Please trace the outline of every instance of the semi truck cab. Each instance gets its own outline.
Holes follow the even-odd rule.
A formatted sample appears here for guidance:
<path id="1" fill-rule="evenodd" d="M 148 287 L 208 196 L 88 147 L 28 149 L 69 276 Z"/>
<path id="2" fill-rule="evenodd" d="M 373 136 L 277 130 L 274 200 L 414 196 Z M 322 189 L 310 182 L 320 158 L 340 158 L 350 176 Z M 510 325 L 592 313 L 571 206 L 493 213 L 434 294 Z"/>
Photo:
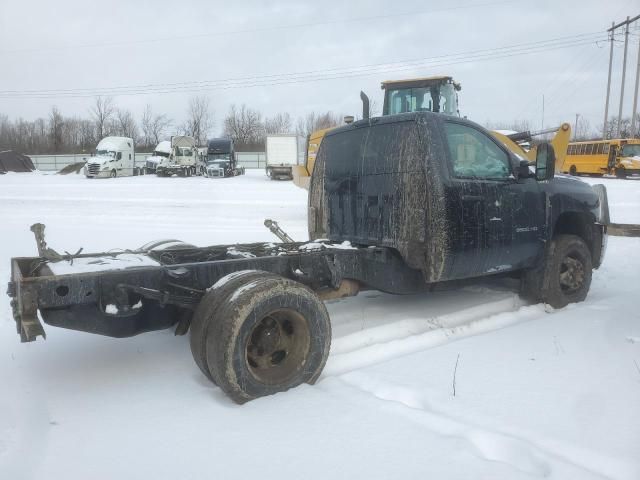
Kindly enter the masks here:
<path id="1" fill-rule="evenodd" d="M 95 150 L 95 154 L 87 163 L 84 168 L 84 173 L 87 178 L 106 178 L 111 177 L 136 175 L 138 171 L 135 167 L 135 155 L 133 139 L 125 137 L 106 137 L 100 141 Z"/>

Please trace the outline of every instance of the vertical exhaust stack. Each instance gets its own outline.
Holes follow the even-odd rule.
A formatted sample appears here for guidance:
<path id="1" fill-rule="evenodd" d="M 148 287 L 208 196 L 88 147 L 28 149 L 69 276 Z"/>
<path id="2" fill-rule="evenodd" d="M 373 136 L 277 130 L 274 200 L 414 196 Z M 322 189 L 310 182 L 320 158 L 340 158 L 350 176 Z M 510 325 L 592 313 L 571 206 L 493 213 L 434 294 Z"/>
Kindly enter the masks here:
<path id="1" fill-rule="evenodd" d="M 368 97 L 362 90 L 360 93 L 360 97 L 363 103 L 363 109 L 362 116 L 363 120 L 369 120 L 369 108 L 370 102 Z"/>

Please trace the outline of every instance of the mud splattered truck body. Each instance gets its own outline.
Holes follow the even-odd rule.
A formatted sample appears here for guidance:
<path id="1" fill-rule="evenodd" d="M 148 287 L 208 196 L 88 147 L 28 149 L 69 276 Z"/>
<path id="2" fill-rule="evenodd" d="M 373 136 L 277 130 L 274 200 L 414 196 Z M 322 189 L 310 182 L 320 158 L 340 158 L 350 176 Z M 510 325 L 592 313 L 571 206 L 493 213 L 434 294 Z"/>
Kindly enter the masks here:
<path id="1" fill-rule="evenodd" d="M 416 293 L 446 281 L 500 274 L 521 278 L 522 293 L 533 301 L 544 301 L 557 308 L 586 298 L 593 270 L 602 263 L 609 218 L 605 188 L 554 175 L 553 148 L 541 144 L 535 166 L 515 156 L 482 127 L 463 119 L 425 112 L 395 115 L 359 121 L 327 133 L 319 151 L 309 194 L 309 242 L 220 245 L 200 248 L 175 241 L 156 242 L 124 253 L 60 255 L 46 245 L 40 227 L 34 226 L 38 241 L 39 257 L 12 259 L 12 278 L 9 288 L 18 333 L 25 342 L 44 335 L 43 324 L 118 337 L 175 326 L 179 335 L 190 330 L 192 354 L 200 370 L 238 403 L 317 380 L 329 354 L 331 327 L 323 300 L 352 295 L 367 288 L 398 294 Z"/>

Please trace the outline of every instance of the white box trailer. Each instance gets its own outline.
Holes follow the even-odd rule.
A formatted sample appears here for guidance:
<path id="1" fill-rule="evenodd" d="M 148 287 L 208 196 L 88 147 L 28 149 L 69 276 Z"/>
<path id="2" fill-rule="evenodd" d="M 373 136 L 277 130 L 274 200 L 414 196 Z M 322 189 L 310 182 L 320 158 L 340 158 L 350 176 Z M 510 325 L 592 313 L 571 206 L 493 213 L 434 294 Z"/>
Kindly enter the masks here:
<path id="1" fill-rule="evenodd" d="M 84 168 L 84 173 L 87 178 L 102 178 L 137 175 L 142 173 L 139 169 L 135 167 L 135 146 L 132 138 L 110 136 L 102 139 L 96 147 L 95 155 L 88 160 Z"/>
<path id="2" fill-rule="evenodd" d="M 171 152 L 169 156 L 161 159 L 156 168 L 156 174 L 159 176 L 171 176 L 175 174 L 182 176 L 189 176 L 196 175 L 199 155 L 195 139 L 190 136 L 171 136 Z"/>
<path id="3" fill-rule="evenodd" d="M 266 138 L 266 173 L 272 180 L 279 179 L 293 179 L 293 166 L 298 165 L 299 151 L 299 143 L 297 135 L 282 134 L 284 135 L 268 135 Z"/>

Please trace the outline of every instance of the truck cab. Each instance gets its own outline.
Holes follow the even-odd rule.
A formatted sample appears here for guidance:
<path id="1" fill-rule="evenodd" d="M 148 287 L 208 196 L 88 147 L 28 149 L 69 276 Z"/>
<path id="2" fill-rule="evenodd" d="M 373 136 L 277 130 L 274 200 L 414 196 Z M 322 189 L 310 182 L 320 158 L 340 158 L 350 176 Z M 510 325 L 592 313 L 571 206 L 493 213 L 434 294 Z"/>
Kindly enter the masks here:
<path id="1" fill-rule="evenodd" d="M 118 176 L 129 176 L 139 174 L 138 170 L 135 166 L 135 151 L 133 139 L 126 137 L 106 137 L 99 142 L 96 148 L 95 153 L 86 164 L 84 168 L 84 173 L 87 178 L 114 178 Z"/>
<path id="2" fill-rule="evenodd" d="M 155 148 L 152 155 L 146 159 L 146 166 L 145 164 L 146 173 L 156 173 L 157 166 L 159 165 L 162 160 L 169 157 L 171 153 L 171 141 L 161 141 Z"/>
<path id="3" fill-rule="evenodd" d="M 202 166 L 202 174 L 208 177 L 229 177 L 244 174 L 244 167 L 238 167 L 235 153 L 233 140 L 225 138 L 215 138 L 210 140 L 209 139 L 205 160 Z"/>
<path id="4" fill-rule="evenodd" d="M 198 152 L 194 138 L 189 136 L 172 136 L 170 143 L 170 155 L 161 157 L 156 169 L 157 176 L 171 176 L 175 174 L 179 176 L 191 176 L 196 174 L 196 166 L 198 162 Z"/>
<path id="5" fill-rule="evenodd" d="M 544 260 L 555 240 L 583 242 L 567 265 L 580 271 L 562 277 L 579 276 L 584 280 L 601 264 L 606 232 L 604 208 L 606 191 L 567 177 L 554 177 L 555 159 L 544 170 L 532 171 L 528 160 L 519 158 L 488 131 L 473 122 L 456 117 L 429 112 L 417 112 L 363 120 L 327 133 L 319 150 L 310 189 L 309 232 L 311 239 L 326 238 L 334 242 L 348 241 L 355 245 L 388 247 L 398 252 L 408 266 L 421 271 L 426 284 L 510 272 L 523 276 L 551 260 Z M 546 145 L 538 154 L 552 157 L 553 148 Z M 586 295 L 584 283 L 578 290 Z"/>

